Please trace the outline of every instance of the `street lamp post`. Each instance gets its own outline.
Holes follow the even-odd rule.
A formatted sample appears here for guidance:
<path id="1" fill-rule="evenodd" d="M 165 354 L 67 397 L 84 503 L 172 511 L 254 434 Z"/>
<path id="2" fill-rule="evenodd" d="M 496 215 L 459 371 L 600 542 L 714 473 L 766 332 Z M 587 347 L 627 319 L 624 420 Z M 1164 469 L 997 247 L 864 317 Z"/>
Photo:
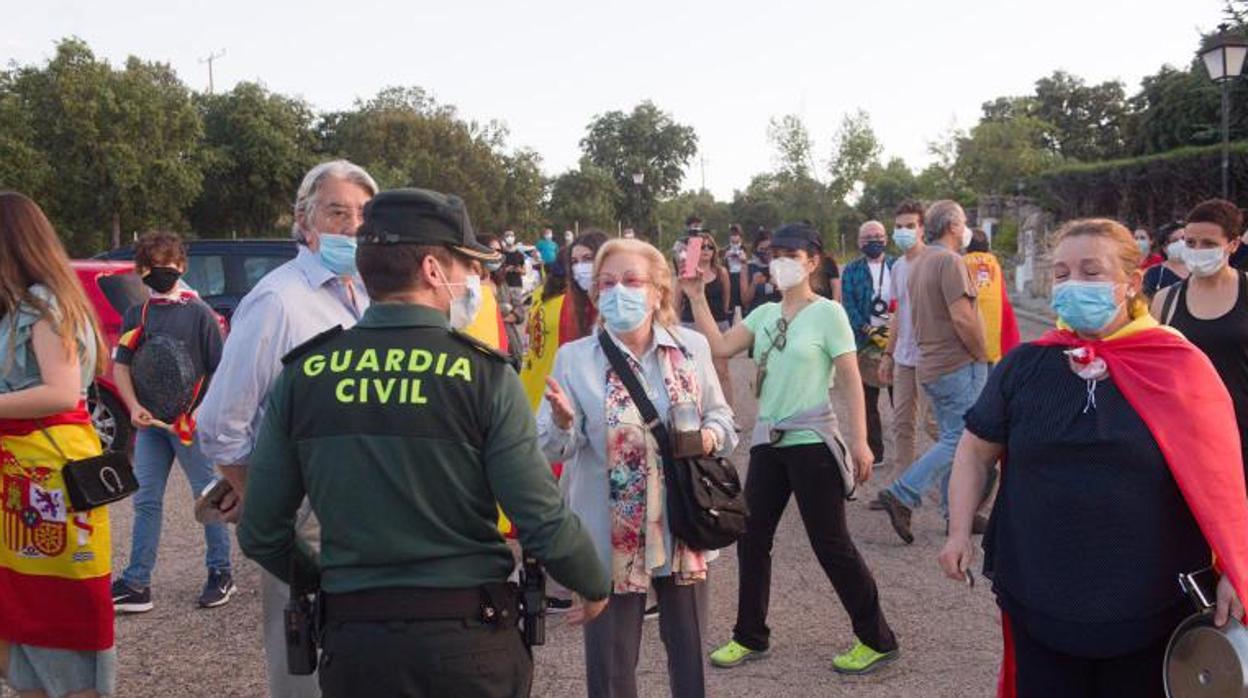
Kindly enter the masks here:
<path id="1" fill-rule="evenodd" d="M 1248 51 L 1248 40 L 1241 36 L 1228 34 L 1228 24 L 1220 24 L 1218 33 L 1199 53 L 1212 80 L 1220 84 L 1221 90 L 1222 146 L 1221 174 L 1222 178 L 1222 198 L 1229 199 L 1229 119 L 1230 105 L 1229 94 L 1230 82 L 1241 74 Z"/>
<path id="2" fill-rule="evenodd" d="M 645 230 L 640 220 L 644 210 L 644 206 L 642 188 L 645 176 L 644 172 L 639 170 L 632 174 L 633 183 L 636 185 L 636 194 L 638 207 L 637 216 L 637 220 L 633 221 L 634 227 Z"/>

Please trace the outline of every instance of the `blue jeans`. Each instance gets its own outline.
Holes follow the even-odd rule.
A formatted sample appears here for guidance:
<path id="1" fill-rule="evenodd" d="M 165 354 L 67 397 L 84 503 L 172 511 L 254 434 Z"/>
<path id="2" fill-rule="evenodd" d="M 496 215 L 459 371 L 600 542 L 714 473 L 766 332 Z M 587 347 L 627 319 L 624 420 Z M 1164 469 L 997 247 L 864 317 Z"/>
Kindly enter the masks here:
<path id="1" fill-rule="evenodd" d="M 922 385 L 930 401 L 939 428 L 939 439 L 887 489 L 901 502 L 912 509 L 920 507 L 924 492 L 937 485 L 941 487 L 941 513 L 948 517 L 948 482 L 957 445 L 964 429 L 964 416 L 977 400 L 987 380 L 988 364 L 972 363 Z"/>
<path id="2" fill-rule="evenodd" d="M 148 587 L 156 561 L 162 522 L 163 498 L 174 458 L 179 462 L 189 482 L 193 497 L 198 497 L 214 478 L 213 465 L 200 450 L 197 442 L 189 446 L 182 444 L 176 436 L 160 428 L 142 428 L 136 434 L 134 469 L 140 487 L 134 498 L 134 517 L 130 561 L 121 578 L 128 586 L 141 589 Z M 204 525 L 206 548 L 206 565 L 209 569 L 228 573 L 231 569 L 229 531 L 224 523 Z"/>

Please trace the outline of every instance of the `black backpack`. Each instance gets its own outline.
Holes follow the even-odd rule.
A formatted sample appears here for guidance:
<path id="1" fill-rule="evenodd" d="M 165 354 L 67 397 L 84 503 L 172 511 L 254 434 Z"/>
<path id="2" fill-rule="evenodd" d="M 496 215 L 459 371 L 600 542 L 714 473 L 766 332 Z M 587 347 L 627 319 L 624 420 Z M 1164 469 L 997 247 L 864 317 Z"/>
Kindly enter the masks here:
<path id="1" fill-rule="evenodd" d="M 748 510 L 739 476 L 734 466 L 725 459 L 709 457 L 674 459 L 667 428 L 641 386 L 635 373 L 613 341 L 603 332 L 599 332 L 599 341 L 613 369 L 624 384 L 658 444 L 663 459 L 669 523 L 673 536 L 695 550 L 714 550 L 732 545 L 745 531 Z"/>

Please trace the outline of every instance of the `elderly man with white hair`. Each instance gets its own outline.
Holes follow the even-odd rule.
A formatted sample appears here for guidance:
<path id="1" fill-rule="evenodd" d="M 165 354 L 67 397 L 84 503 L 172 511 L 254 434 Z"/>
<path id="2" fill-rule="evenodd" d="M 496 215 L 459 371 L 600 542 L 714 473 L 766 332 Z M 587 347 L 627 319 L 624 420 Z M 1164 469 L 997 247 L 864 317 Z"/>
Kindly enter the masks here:
<path id="1" fill-rule="evenodd" d="M 948 484 L 955 451 L 964 429 L 964 415 L 976 402 L 988 376 L 988 357 L 982 320 L 976 309 L 976 287 L 960 255 L 972 239 L 963 208 L 952 200 L 942 200 L 932 204 L 925 214 L 924 235 L 928 246 L 913 264 L 908 282 L 913 330 L 919 349 L 917 377 L 932 406 L 939 430 L 939 439 L 879 496 L 878 502 L 887 513 L 894 529 L 906 544 L 912 543 L 911 514 L 921 503 L 925 492 L 934 487 L 941 487 L 941 510 L 948 521 Z"/>
<path id="2" fill-rule="evenodd" d="M 878 368 L 887 340 L 888 325 L 894 305 L 890 272 L 896 258 L 886 254 L 888 239 L 884 224 L 872 219 L 859 227 L 857 243 L 861 255 L 845 266 L 842 275 L 842 302 L 854 333 L 866 401 L 868 441 L 877 465 L 884 462 L 884 446 L 882 425 L 878 407 L 881 385 Z"/>
<path id="3" fill-rule="evenodd" d="M 249 459 L 263 415 L 265 400 L 282 367 L 282 359 L 291 349 L 336 326 L 351 327 L 358 321 L 370 303 L 355 267 L 356 232 L 362 221 L 364 205 L 379 191 L 375 182 L 365 170 L 343 159 L 316 165 L 304 178 L 295 197 L 293 235 L 300 246 L 296 257 L 264 277 L 239 303 L 218 369 L 197 415 L 203 451 L 219 468 L 234 490 L 221 506 L 227 521 L 239 520 Z M 289 588 L 272 575 L 263 572 L 262 590 L 265 647 L 270 695 L 276 698 L 320 696 L 317 676 L 291 676 L 287 670 L 282 611 L 289 598 Z M 298 524 L 302 536 L 315 537 L 315 523 L 306 505 L 300 512 Z"/>

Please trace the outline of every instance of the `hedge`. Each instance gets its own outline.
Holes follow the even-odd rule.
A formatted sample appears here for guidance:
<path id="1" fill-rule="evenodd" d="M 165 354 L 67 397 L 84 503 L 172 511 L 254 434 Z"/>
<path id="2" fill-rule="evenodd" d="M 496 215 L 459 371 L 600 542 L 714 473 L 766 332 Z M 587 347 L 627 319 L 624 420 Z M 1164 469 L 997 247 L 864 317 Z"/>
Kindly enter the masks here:
<path id="1" fill-rule="evenodd" d="M 1042 205 L 1058 214 L 1060 220 L 1090 216 L 1107 216 L 1131 225 L 1157 226 L 1165 222 L 1182 218 L 1191 207 L 1203 200 L 1221 195 L 1221 145 L 1202 147 L 1187 147 L 1153 155 L 1109 161 L 1065 165 L 1039 174 L 1029 180 L 1027 189 Z M 1248 140 L 1230 144 L 1230 199 L 1242 208 L 1248 205 Z"/>

